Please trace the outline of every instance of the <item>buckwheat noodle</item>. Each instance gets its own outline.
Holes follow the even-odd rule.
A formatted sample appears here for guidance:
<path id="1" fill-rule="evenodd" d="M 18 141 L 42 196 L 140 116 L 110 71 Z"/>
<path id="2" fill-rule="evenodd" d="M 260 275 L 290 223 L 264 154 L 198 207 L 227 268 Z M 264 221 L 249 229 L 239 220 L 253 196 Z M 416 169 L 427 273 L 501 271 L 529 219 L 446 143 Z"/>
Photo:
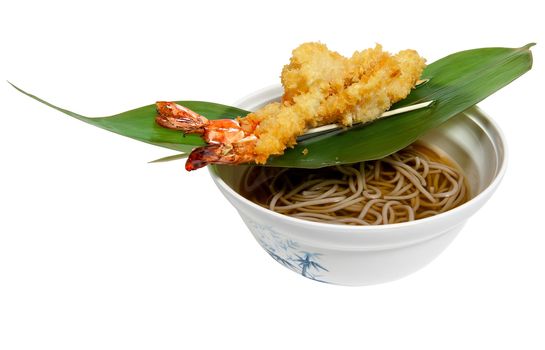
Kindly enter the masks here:
<path id="1" fill-rule="evenodd" d="M 252 167 L 246 172 L 242 180 L 241 190 L 247 198 L 273 211 L 306 220 L 336 224 L 361 225 L 375 225 L 400 223 L 432 216 L 454 208 L 465 202 L 469 196 L 464 176 L 451 161 L 442 158 L 429 149 L 421 145 L 413 145 L 383 159 L 350 165 L 343 165 L 321 169 L 297 169 L 262 167 L 258 166 Z"/>

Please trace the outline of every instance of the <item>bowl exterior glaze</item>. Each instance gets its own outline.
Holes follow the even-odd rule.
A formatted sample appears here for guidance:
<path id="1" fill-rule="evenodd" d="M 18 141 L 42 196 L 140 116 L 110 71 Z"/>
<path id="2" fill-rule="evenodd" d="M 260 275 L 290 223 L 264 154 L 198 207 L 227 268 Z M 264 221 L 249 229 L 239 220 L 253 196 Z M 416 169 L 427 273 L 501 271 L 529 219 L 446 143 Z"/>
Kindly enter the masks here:
<path id="1" fill-rule="evenodd" d="M 469 218 L 484 205 L 498 186 L 505 171 L 505 143 L 501 131 L 485 114 L 475 107 L 455 117 L 423 137 L 422 141 L 446 153 L 464 169 L 473 198 L 462 206 L 436 216 L 407 223 L 377 226 L 351 226 L 316 223 L 288 217 L 263 208 L 244 198 L 237 191 L 245 166 L 209 166 L 211 176 L 222 193 L 236 209 L 259 244 L 273 259 L 283 266 L 303 276 L 316 281 L 344 285 L 367 285 L 388 282 L 404 277 L 422 268 L 438 256 L 453 240 Z M 271 87 L 257 92 L 238 102 L 238 107 L 253 111 L 266 103 L 277 100 L 282 90 L 278 87 Z"/>

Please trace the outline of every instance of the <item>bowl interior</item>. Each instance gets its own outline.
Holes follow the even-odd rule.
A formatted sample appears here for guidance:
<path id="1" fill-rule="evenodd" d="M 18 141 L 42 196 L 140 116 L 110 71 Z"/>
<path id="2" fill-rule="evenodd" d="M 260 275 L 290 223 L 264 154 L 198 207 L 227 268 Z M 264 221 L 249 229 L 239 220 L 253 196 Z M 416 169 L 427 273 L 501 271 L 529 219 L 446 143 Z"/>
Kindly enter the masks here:
<path id="1" fill-rule="evenodd" d="M 470 198 L 475 197 L 490 186 L 505 166 L 505 147 L 501 132 L 491 119 L 486 116 L 478 107 L 472 107 L 422 136 L 419 140 L 439 154 L 445 155 L 458 164 L 466 176 L 470 192 Z M 281 87 L 274 87 L 261 90 L 245 98 L 236 104 L 240 107 L 247 110 L 255 110 L 270 102 L 277 100 L 282 92 Z M 248 166 L 220 166 L 216 165 L 210 169 L 213 176 L 218 176 L 230 187 L 239 193 L 240 182 Z"/>
<path id="2" fill-rule="evenodd" d="M 505 159 L 505 147 L 501 133 L 495 124 L 477 107 L 474 107 L 452 118 L 438 128 L 432 130 L 419 139 L 438 153 L 444 153 L 458 164 L 466 176 L 470 190 L 471 197 L 478 195 L 488 187 L 499 174 L 504 165 Z"/>

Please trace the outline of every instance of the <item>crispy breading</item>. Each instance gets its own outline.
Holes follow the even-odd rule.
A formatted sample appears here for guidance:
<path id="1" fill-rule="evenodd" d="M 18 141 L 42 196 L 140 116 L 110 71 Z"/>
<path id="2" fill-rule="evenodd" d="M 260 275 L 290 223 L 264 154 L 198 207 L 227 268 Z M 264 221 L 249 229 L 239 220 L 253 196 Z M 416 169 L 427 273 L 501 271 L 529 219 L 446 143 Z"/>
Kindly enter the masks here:
<path id="1" fill-rule="evenodd" d="M 294 50 L 289 64 L 283 68 L 281 78 L 285 92 L 280 103 L 270 104 L 244 118 L 239 118 L 242 128 L 254 129 L 258 139 L 255 148 L 256 162 L 264 164 L 269 156 L 282 154 L 286 148 L 294 145 L 297 137 L 308 128 L 332 123 L 341 123 L 348 126 L 356 122 L 367 122 L 377 118 L 394 103 L 406 97 L 415 85 L 425 66 L 425 61 L 415 50 L 405 50 L 393 55 L 383 51 L 381 46 L 357 52 L 348 58 L 330 50 L 322 43 L 304 43 Z"/>

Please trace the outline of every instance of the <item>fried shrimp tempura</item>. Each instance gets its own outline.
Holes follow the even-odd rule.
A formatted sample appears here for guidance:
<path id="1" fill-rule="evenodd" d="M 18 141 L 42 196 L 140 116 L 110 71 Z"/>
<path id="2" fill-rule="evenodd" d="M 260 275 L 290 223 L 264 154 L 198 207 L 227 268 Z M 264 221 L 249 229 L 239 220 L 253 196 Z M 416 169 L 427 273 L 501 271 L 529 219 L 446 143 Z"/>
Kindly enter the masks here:
<path id="1" fill-rule="evenodd" d="M 301 135 L 309 128 L 332 123 L 340 123 L 346 126 L 359 122 L 368 122 L 377 118 L 394 103 L 407 97 L 419 78 L 425 66 L 425 60 L 413 50 L 405 50 L 393 55 L 383 51 L 381 46 L 357 52 L 348 58 L 329 50 L 323 43 L 305 43 L 295 49 L 289 63 L 282 69 L 281 80 L 285 91 L 280 102 L 271 103 L 245 117 L 237 118 L 234 128 L 241 132 L 238 138 L 225 143 L 224 137 L 221 142 L 205 137 L 206 141 L 212 145 L 195 150 L 195 156 L 188 159 L 188 171 L 211 163 L 234 164 L 253 160 L 257 163 L 264 164 L 270 155 L 281 155 L 286 148 L 295 145 L 297 137 Z M 174 121 L 169 113 L 159 113 L 157 120 L 161 125 L 182 130 L 195 130 L 195 124 L 187 125 L 187 119 Z M 200 125 L 196 128 L 215 130 L 217 122 L 211 119 L 206 125 Z M 174 105 L 171 110 L 178 112 Z"/>

